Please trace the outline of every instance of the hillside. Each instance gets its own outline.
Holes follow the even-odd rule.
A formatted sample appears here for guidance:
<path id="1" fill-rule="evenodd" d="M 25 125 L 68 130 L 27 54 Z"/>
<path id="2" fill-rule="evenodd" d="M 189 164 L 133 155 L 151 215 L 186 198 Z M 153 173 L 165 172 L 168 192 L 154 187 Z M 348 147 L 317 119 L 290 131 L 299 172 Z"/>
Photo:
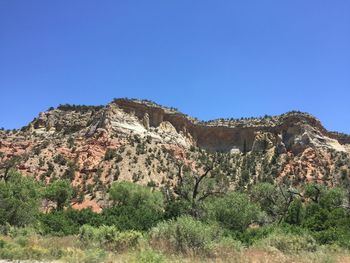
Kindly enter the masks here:
<path id="1" fill-rule="evenodd" d="M 3 177 L 10 168 L 15 168 L 25 175 L 33 176 L 38 180 L 49 184 L 56 178 L 65 178 L 70 180 L 75 189 L 75 197 L 72 204 L 76 208 L 91 207 L 98 212 L 108 204 L 106 193 L 112 182 L 125 180 L 162 189 L 175 186 L 177 179 L 176 175 L 181 163 L 188 169 L 198 173 L 203 171 L 210 163 L 213 167 L 212 174 L 221 174 L 228 178 L 229 188 L 248 188 L 258 181 L 282 183 L 287 186 L 295 186 L 310 182 L 334 186 L 342 183 L 350 175 L 350 136 L 328 131 L 324 128 L 319 120 L 307 113 L 291 112 L 278 116 L 266 116 L 261 118 L 221 119 L 204 122 L 188 116 L 172 108 L 164 107 L 149 101 L 122 99 L 116 99 L 104 106 L 89 106 L 61 105 L 42 113 L 26 126 L 18 130 L 0 130 L 0 173 Z"/>

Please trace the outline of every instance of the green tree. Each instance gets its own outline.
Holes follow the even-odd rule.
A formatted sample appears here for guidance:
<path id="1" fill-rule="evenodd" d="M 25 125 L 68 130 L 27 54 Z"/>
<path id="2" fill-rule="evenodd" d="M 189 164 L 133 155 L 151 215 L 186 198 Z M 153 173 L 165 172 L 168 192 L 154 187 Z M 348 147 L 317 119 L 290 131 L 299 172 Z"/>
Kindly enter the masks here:
<path id="1" fill-rule="evenodd" d="M 117 156 L 117 152 L 116 149 L 114 149 L 108 148 L 105 153 L 104 160 L 109 161 L 107 160 L 111 160 Z"/>
<path id="2" fill-rule="evenodd" d="M 261 211 L 257 204 L 251 202 L 248 197 L 245 193 L 235 192 L 231 192 L 221 198 L 216 198 L 212 200 L 208 203 L 209 219 L 217 221 L 223 226 L 229 229 L 236 231 L 243 231 L 252 223 L 257 222 L 261 214 Z"/>
<path id="3" fill-rule="evenodd" d="M 190 207 L 189 214 L 197 218 L 203 216 L 203 203 L 207 198 L 215 196 L 221 196 L 226 193 L 229 185 L 227 176 L 220 172 L 218 168 L 214 166 L 215 161 L 209 162 L 204 169 L 204 170 L 201 174 L 192 172 L 188 170 L 183 173 L 183 165 L 179 163 L 179 169 L 177 175 L 178 180 L 176 185 L 173 190 L 177 197 L 175 201 L 181 200 L 182 205 L 181 206 L 182 208 L 186 207 Z"/>
<path id="4" fill-rule="evenodd" d="M 299 225 L 302 223 L 304 210 L 302 202 L 299 197 L 298 199 L 294 199 L 290 205 L 286 216 L 285 221 L 286 222 L 293 225 Z"/>
<path id="5" fill-rule="evenodd" d="M 102 216 L 94 212 L 90 209 L 86 209 L 78 210 L 70 208 L 69 209 L 58 211 L 53 211 L 49 213 L 41 213 L 39 217 L 40 227 L 40 232 L 44 234 L 63 235 L 70 235 L 77 234 L 81 226 L 86 224 L 96 226 L 102 225 Z"/>
<path id="6" fill-rule="evenodd" d="M 287 217 L 289 212 L 296 212 L 297 207 L 293 206 L 298 204 L 297 202 L 293 203 L 294 201 L 303 197 L 301 193 L 298 190 L 291 187 L 287 188 L 280 185 L 274 185 L 267 183 L 260 183 L 253 187 L 252 191 L 250 192 L 251 200 L 259 204 L 262 210 L 265 211 L 272 221 L 278 220 L 279 223 L 283 222 Z"/>
<path id="7" fill-rule="evenodd" d="M 329 226 L 336 226 L 335 222 L 342 221 L 347 213 L 345 212 L 344 203 L 345 199 L 346 199 L 344 190 L 336 187 L 331 189 L 328 189 L 324 186 L 314 184 L 310 184 L 305 186 L 304 196 L 312 201 L 306 205 L 305 210 L 305 219 L 303 223 L 304 226 L 314 231 L 322 231 L 326 230 Z"/>
<path id="8" fill-rule="evenodd" d="M 350 247 L 350 221 L 349 214 L 345 207 L 346 196 L 344 190 L 336 187 L 329 189 L 323 186 L 315 185 L 307 185 L 305 192 L 305 196 L 310 198 L 310 202 L 305 205 L 305 216 L 302 225 L 307 229 L 311 230 L 316 240 L 322 244 L 331 244 L 335 243 L 348 248 Z"/>
<path id="9" fill-rule="evenodd" d="M 306 184 L 304 188 L 304 195 L 306 198 L 310 198 L 313 202 L 318 203 L 320 198 L 324 194 L 326 190 L 325 186 L 316 184 Z"/>
<path id="10" fill-rule="evenodd" d="M 2 179 L 5 181 L 9 180 L 10 176 L 14 174 L 14 172 L 13 171 L 17 164 L 21 161 L 21 157 L 19 156 L 15 156 L 7 160 L 0 165 L 0 169 L 4 171 L 2 172 L 4 173 L 0 174 L 0 179 Z"/>
<path id="11" fill-rule="evenodd" d="M 272 221 L 275 221 L 278 217 L 280 215 L 283 213 L 284 205 L 284 199 L 279 188 L 274 185 L 269 183 L 259 183 L 255 185 L 254 186 L 250 193 L 250 197 L 252 201 L 260 205 L 261 209 L 270 217 Z"/>
<path id="12" fill-rule="evenodd" d="M 73 189 L 69 181 L 67 180 L 58 179 L 46 187 L 44 194 L 45 198 L 56 203 L 56 208 L 58 211 L 63 210 L 64 206 L 68 205 L 73 195 Z"/>
<path id="13" fill-rule="evenodd" d="M 338 208 L 342 208 L 345 200 L 345 194 L 344 190 L 340 188 L 335 187 L 333 188 L 328 190 L 324 192 L 320 199 L 320 204 L 321 206 L 329 211 L 334 210 Z"/>
<path id="14" fill-rule="evenodd" d="M 129 182 L 114 182 L 111 187 L 109 193 L 110 199 L 113 204 L 113 206 L 104 210 L 103 213 L 107 224 L 114 224 L 121 229 L 125 229 L 146 230 L 156 224 L 159 220 L 163 218 L 164 212 L 164 207 L 163 196 L 160 192 L 149 187 L 139 185 Z"/>
<path id="15" fill-rule="evenodd" d="M 33 223 L 36 217 L 39 212 L 40 196 L 40 188 L 37 182 L 32 178 L 27 177 L 23 177 L 18 173 L 11 169 L 8 173 L 7 181 L 0 181 L 0 224 L 2 225 L 7 223 L 16 226 L 24 226 Z"/>

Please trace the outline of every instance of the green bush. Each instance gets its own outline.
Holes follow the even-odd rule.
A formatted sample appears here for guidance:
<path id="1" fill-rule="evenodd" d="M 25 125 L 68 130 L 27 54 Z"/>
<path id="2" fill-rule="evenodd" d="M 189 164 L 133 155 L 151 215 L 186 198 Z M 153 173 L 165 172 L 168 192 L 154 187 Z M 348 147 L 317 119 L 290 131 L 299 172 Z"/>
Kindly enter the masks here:
<path id="1" fill-rule="evenodd" d="M 280 232 L 276 231 L 267 236 L 267 237 L 256 242 L 255 245 L 261 247 L 272 247 L 286 253 L 296 253 L 304 251 L 312 252 L 316 250 L 317 247 L 316 242 L 312 236 L 308 234 L 299 235 L 295 234 Z"/>
<path id="2" fill-rule="evenodd" d="M 9 226 L 7 230 L 7 235 L 13 238 L 20 237 L 29 237 L 35 235 L 37 231 L 36 230 L 34 227 L 28 227 L 30 226 L 25 227 L 21 227 Z"/>
<path id="3" fill-rule="evenodd" d="M 136 247 L 139 243 L 142 237 L 142 233 L 135 231 L 126 231 L 122 232 L 118 231 L 115 226 L 106 226 L 94 227 L 87 225 L 85 225 L 80 228 L 79 238 L 85 245 L 102 246 L 108 249 L 112 250 L 116 250 L 118 251 Z"/>
<path id="4" fill-rule="evenodd" d="M 172 246 L 174 250 L 183 252 L 185 253 L 191 250 L 201 250 L 205 249 L 208 244 L 221 240 L 223 237 L 223 230 L 219 227 L 215 225 L 209 225 L 197 220 L 196 220 L 189 216 L 184 216 L 176 218 L 177 219 L 159 223 L 157 226 L 151 229 L 150 234 L 151 240 L 155 243 L 167 243 Z"/>
<path id="5" fill-rule="evenodd" d="M 262 226 L 264 227 L 253 228 L 249 228 L 247 229 L 243 232 L 234 232 L 236 238 L 238 239 L 245 244 L 249 246 L 261 239 L 265 238 L 266 237 L 271 233 L 273 232 L 274 228 L 273 226 Z"/>
<path id="6" fill-rule="evenodd" d="M 79 227 L 83 225 L 88 224 L 94 226 L 98 226 L 103 224 L 103 219 L 101 215 L 95 212 L 93 212 L 91 208 L 87 208 L 79 210 L 73 209 L 69 208 L 71 209 L 64 210 L 64 214 L 67 215 L 65 216 L 75 222 Z"/>
<path id="7" fill-rule="evenodd" d="M 39 232 L 43 234 L 50 234 L 62 236 L 65 235 L 69 235 L 78 233 L 79 229 L 79 225 L 77 224 L 64 213 L 64 211 L 55 211 L 55 212 L 44 214 L 45 213 L 40 214 L 38 218 L 39 222 Z"/>
<path id="8" fill-rule="evenodd" d="M 124 230 L 135 230 L 142 231 L 150 229 L 151 227 L 155 225 L 159 222 L 162 217 L 162 211 L 155 211 L 150 209 L 146 206 L 142 206 L 137 208 L 133 208 L 132 206 L 121 206 L 119 207 L 113 207 L 105 209 L 102 214 L 104 223 L 107 225 L 116 225 L 119 229 Z"/>
<path id="9" fill-rule="evenodd" d="M 310 232 L 310 231 L 299 226 L 286 224 L 287 223 L 283 223 L 281 224 L 271 224 L 260 227 L 246 229 L 244 232 L 234 232 L 235 238 L 239 239 L 242 242 L 246 245 L 250 246 L 256 243 L 260 242 L 260 240 L 264 239 L 271 235 L 275 233 L 282 233 L 287 235 L 291 234 L 292 235 L 303 235 Z"/>
<path id="10" fill-rule="evenodd" d="M 219 255 L 222 256 L 225 254 L 230 254 L 230 252 L 235 251 L 233 252 L 240 251 L 244 248 L 244 247 L 242 243 L 238 240 L 235 239 L 231 237 L 225 237 L 218 241 L 212 242 L 206 245 L 206 249 L 205 249 L 208 253 L 208 255 L 212 255 L 215 256 Z"/>
<path id="11" fill-rule="evenodd" d="M 92 242 L 99 242 L 100 237 L 98 229 L 92 226 L 88 225 L 83 225 L 79 230 L 79 236 L 80 242 L 81 240 L 83 244 L 87 245 Z M 114 228 L 116 232 L 118 230 L 114 227 L 110 227 L 114 230 Z"/>
<path id="12" fill-rule="evenodd" d="M 94 227 L 89 225 L 85 225 L 80 228 L 79 233 L 79 237 L 82 242 L 86 244 L 92 243 L 94 242 L 100 244 L 107 244 L 113 242 L 118 233 L 119 232 L 115 226 L 106 226 Z"/>
<path id="13" fill-rule="evenodd" d="M 326 245 L 335 245 L 348 249 L 350 249 L 350 231 L 348 228 L 336 227 L 332 227 L 325 230 L 311 233 L 312 235 L 319 244 Z"/>
<path id="14" fill-rule="evenodd" d="M 186 200 L 178 199 L 174 199 L 176 200 L 171 200 L 167 202 L 165 209 L 164 217 L 165 219 L 169 219 L 176 218 L 183 215 L 188 215 L 190 210 L 191 210 L 191 202 L 190 202 Z"/>
<path id="15" fill-rule="evenodd" d="M 113 243 L 113 248 L 117 250 L 117 251 L 124 250 L 137 247 L 139 245 L 140 241 L 142 238 L 142 233 L 137 231 L 131 230 L 129 231 L 127 231 L 119 232 L 115 239 Z"/>
<path id="16" fill-rule="evenodd" d="M 2 259 L 15 260 L 37 260 L 46 259 L 51 257 L 49 252 L 50 251 L 46 249 L 41 247 L 35 246 L 29 246 L 26 242 L 26 245 L 15 243 L 6 243 L 3 248 L 0 249 L 0 258 Z"/>
<path id="17" fill-rule="evenodd" d="M 2 239 L 0 239 L 0 249 L 4 248 L 6 244 L 6 243 L 7 242 Z"/>
<path id="18" fill-rule="evenodd" d="M 39 232 L 43 234 L 62 235 L 71 235 L 79 233 L 79 228 L 83 225 L 88 224 L 94 226 L 98 226 L 103 224 L 103 219 L 101 215 L 94 212 L 89 208 L 80 210 L 75 210 L 70 208 L 66 210 L 60 211 L 54 211 L 50 213 L 44 214 L 40 214 L 38 218 L 39 224 Z"/>

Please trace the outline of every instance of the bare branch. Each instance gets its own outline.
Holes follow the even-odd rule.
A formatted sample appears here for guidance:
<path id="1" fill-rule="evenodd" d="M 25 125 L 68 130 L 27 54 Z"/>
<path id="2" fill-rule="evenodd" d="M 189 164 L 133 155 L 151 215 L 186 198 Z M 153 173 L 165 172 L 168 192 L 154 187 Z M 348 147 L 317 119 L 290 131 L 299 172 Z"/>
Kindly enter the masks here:
<path id="1" fill-rule="evenodd" d="M 213 168 L 213 166 L 209 167 L 208 167 L 206 171 L 199 177 L 195 177 L 196 179 L 196 180 L 193 191 L 193 199 L 197 199 L 196 198 L 199 192 L 199 186 L 200 182 L 204 179 Z"/>

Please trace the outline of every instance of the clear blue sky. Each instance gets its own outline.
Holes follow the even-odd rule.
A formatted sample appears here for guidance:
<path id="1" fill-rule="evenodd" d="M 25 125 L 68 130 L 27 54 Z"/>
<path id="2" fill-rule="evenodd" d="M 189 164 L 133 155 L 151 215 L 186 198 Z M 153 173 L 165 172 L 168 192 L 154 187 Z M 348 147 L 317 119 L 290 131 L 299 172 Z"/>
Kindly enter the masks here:
<path id="1" fill-rule="evenodd" d="M 17 128 L 27 124 L 41 111 L 61 103 L 90 104 L 106 104 L 115 97 L 132 97 L 150 99 L 164 105 L 177 107 L 185 113 L 205 120 L 221 117 L 257 116 L 267 114 L 274 115 L 295 109 L 312 113 L 320 119 L 328 129 L 350 133 L 350 0 L 344 0 L 244 0 L 238 1 L 210 0 L 110 0 L 64 0 L 57 1 L 37 0 L 0 0 L 0 127 Z"/>

